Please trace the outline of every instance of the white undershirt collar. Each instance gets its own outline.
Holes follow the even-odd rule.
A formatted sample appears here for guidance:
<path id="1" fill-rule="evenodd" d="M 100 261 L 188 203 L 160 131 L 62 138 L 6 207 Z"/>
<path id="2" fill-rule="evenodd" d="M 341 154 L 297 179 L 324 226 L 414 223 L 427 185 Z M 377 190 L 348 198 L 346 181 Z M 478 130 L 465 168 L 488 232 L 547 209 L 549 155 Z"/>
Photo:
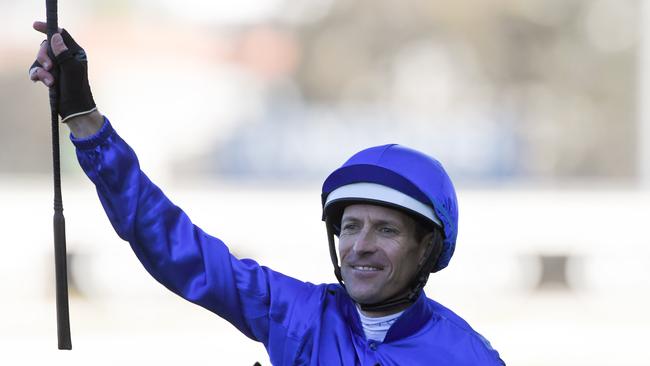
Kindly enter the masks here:
<path id="1" fill-rule="evenodd" d="M 392 325 L 404 312 L 403 311 L 385 316 L 381 317 L 370 317 L 366 316 L 357 308 L 361 322 L 362 326 L 366 339 L 381 342 L 385 339 L 387 332 Z"/>

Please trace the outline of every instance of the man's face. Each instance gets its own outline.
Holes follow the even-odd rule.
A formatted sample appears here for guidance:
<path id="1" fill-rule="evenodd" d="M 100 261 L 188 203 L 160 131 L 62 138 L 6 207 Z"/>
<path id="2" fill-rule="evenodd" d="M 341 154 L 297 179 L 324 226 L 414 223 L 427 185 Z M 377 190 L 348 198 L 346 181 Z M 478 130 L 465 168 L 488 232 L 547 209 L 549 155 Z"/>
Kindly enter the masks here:
<path id="1" fill-rule="evenodd" d="M 385 207 L 367 204 L 355 204 L 345 208 L 342 218 L 339 242 L 339 252 L 341 263 L 341 273 L 348 293 L 357 303 L 376 303 L 387 299 L 398 294 L 406 293 L 407 287 L 415 276 L 419 260 L 423 255 L 427 245 L 416 241 L 415 234 L 416 223 L 413 219 L 399 211 Z"/>

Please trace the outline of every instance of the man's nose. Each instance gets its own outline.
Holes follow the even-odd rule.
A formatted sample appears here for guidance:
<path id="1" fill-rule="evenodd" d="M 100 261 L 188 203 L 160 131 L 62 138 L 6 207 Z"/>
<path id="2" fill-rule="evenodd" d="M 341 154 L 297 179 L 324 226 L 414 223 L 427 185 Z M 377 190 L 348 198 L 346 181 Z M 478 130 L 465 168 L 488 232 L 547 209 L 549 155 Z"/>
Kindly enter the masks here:
<path id="1" fill-rule="evenodd" d="M 371 231 L 367 229 L 362 229 L 359 233 L 354 242 L 353 248 L 354 252 L 359 254 L 368 253 L 373 253 L 376 249 L 376 245 L 374 236 Z"/>

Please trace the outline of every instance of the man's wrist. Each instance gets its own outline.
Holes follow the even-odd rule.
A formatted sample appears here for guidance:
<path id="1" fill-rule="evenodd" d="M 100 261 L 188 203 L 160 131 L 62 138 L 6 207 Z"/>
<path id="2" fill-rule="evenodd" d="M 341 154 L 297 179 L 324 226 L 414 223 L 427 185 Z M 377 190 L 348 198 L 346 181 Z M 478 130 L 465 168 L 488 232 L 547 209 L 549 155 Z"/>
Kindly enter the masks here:
<path id="1" fill-rule="evenodd" d="M 91 136 L 95 134 L 100 130 L 104 123 L 104 117 L 96 110 L 92 111 L 92 112 L 67 119 L 65 123 L 69 128 L 75 138 L 83 138 Z"/>

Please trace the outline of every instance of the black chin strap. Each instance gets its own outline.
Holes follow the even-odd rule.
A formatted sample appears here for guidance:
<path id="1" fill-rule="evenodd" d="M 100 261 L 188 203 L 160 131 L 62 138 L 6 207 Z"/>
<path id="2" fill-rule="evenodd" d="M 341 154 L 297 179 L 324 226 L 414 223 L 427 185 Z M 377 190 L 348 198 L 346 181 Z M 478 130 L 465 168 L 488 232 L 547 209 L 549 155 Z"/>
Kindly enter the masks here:
<path id="1" fill-rule="evenodd" d="M 338 260 L 336 249 L 336 245 L 334 239 L 334 229 L 329 219 L 325 220 L 329 246 L 329 250 L 332 263 L 334 267 L 334 273 L 338 281 L 343 288 L 345 288 L 341 274 L 341 269 L 339 265 Z"/>
<path id="2" fill-rule="evenodd" d="M 399 295 L 377 303 L 369 304 L 364 304 L 358 303 L 362 311 L 385 311 L 397 308 L 403 305 L 412 303 L 416 301 L 419 294 L 426 284 L 430 274 L 434 267 L 442 251 L 441 230 L 434 229 L 432 237 L 424 256 L 420 260 L 418 264 L 418 269 L 409 292 L 405 295 Z M 341 286 L 345 288 L 341 274 L 341 269 L 339 265 L 334 237 L 334 229 L 329 219 L 325 220 L 328 239 L 330 255 L 334 269 L 334 273 Z"/>

